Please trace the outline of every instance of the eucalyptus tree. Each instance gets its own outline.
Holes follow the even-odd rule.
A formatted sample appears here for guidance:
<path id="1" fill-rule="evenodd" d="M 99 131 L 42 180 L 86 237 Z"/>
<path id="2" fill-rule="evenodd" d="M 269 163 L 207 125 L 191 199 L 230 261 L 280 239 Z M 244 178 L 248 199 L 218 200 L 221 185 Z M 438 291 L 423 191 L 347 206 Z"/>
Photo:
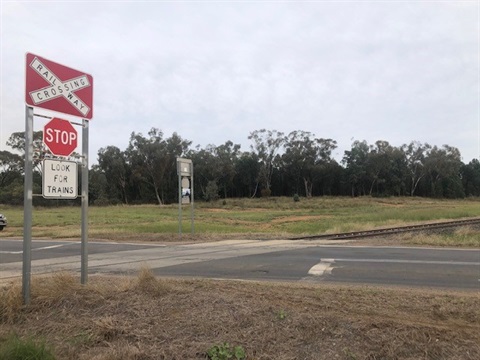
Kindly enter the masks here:
<path id="1" fill-rule="evenodd" d="M 199 186 L 200 191 L 206 200 L 212 199 L 218 197 L 218 194 L 214 194 L 212 189 L 221 190 L 225 199 L 232 191 L 234 178 L 236 174 L 236 165 L 238 157 L 240 154 L 240 145 L 227 140 L 224 144 L 218 146 L 210 144 L 204 149 L 200 149 L 193 151 L 189 155 L 193 160 L 195 172 L 194 174 L 195 184 Z M 209 191 L 206 190 L 208 186 Z"/>
<path id="2" fill-rule="evenodd" d="M 33 167 L 35 172 L 42 173 L 41 163 L 48 151 L 46 147 L 43 142 L 43 131 L 33 131 Z M 6 144 L 19 153 L 22 159 L 24 159 L 25 153 L 25 132 L 16 132 L 11 134 L 11 135 L 7 141 Z M 20 165 L 23 173 L 24 170 L 24 160 Z"/>
<path id="3" fill-rule="evenodd" d="M 111 199 L 108 194 L 110 188 L 109 183 L 104 171 L 98 165 L 94 164 L 89 171 L 89 189 L 88 187 L 89 195 L 89 202 L 96 205 L 108 205 L 112 203 L 116 203 L 120 200 L 117 198 Z"/>
<path id="4" fill-rule="evenodd" d="M 378 140 L 371 146 L 367 156 L 366 173 L 366 177 L 369 183 L 369 195 L 377 194 L 384 195 L 400 195 L 405 194 L 406 185 L 405 180 L 407 166 L 405 159 L 405 154 L 402 149 L 390 145 L 388 141 Z"/>
<path id="5" fill-rule="evenodd" d="M 154 196 L 158 204 L 161 205 L 165 202 L 165 198 L 174 199 L 176 186 L 171 182 L 175 180 L 176 166 L 176 158 L 182 156 L 186 153 L 191 142 L 181 138 L 178 134 L 174 133 L 171 138 L 163 139 L 163 132 L 156 128 L 152 128 L 148 133 L 148 137 L 144 137 L 141 133 L 132 132 L 126 154 L 132 170 L 132 178 L 138 182 L 147 184 L 153 190 Z"/>
<path id="6" fill-rule="evenodd" d="M 241 146 L 239 144 L 235 144 L 231 141 L 226 141 L 225 144 L 220 145 L 214 148 L 214 153 L 218 163 L 218 168 L 219 172 L 218 181 L 220 187 L 222 188 L 225 199 L 228 193 L 228 189 L 232 189 L 233 185 L 233 180 L 236 174 L 236 165 L 240 154 L 240 150 Z"/>
<path id="7" fill-rule="evenodd" d="M 241 152 L 236 161 L 234 183 L 239 197 L 240 196 L 247 196 L 252 198 L 256 196 L 259 184 L 260 163 L 256 154 L 252 152 Z"/>
<path id="8" fill-rule="evenodd" d="M 123 203 L 128 204 L 127 188 L 131 174 L 131 169 L 127 161 L 125 152 L 114 146 L 108 146 L 105 148 L 101 148 L 98 152 L 98 166 L 104 173 L 107 180 L 110 185 L 108 193 L 109 193 L 109 198 L 119 198 Z"/>
<path id="9" fill-rule="evenodd" d="M 0 151 L 0 188 L 4 189 L 13 182 L 20 179 L 22 182 L 23 180 L 22 173 L 24 160 L 17 154 L 12 153 L 8 151 Z"/>
<path id="10" fill-rule="evenodd" d="M 312 197 L 313 188 L 314 182 L 319 180 L 322 176 L 326 176 L 325 167 L 332 161 L 331 156 L 332 151 L 336 148 L 336 141 L 331 139 L 315 138 L 315 135 L 309 132 L 297 130 L 292 132 L 286 137 L 285 146 L 285 151 L 281 158 L 285 172 L 293 178 L 295 191 L 297 194 L 299 191 L 299 181 L 301 181 L 305 192 L 305 197 Z"/>
<path id="11" fill-rule="evenodd" d="M 260 130 L 256 130 L 250 133 L 248 139 L 252 141 L 251 149 L 257 156 L 260 164 L 260 168 L 258 182 L 264 186 L 265 191 L 264 193 L 268 196 L 271 192 L 271 186 L 273 171 L 275 166 L 279 159 L 278 154 L 282 148 L 285 142 L 284 133 L 276 130 L 270 130 L 262 129 Z"/>
<path id="12" fill-rule="evenodd" d="M 366 189 L 368 185 L 367 172 L 368 155 L 370 151 L 370 148 L 366 141 L 361 141 L 356 140 L 352 145 L 351 150 L 344 152 L 344 156 L 341 162 L 344 164 L 347 181 L 350 186 L 350 191 L 352 196 L 359 195 L 367 195 Z"/>
<path id="13" fill-rule="evenodd" d="M 205 149 L 201 149 L 198 145 L 196 151 L 191 150 L 187 156 L 192 160 L 194 168 L 194 176 L 195 188 L 198 190 L 194 193 L 200 193 L 205 200 L 209 200 L 214 197 L 218 197 L 218 179 L 220 176 L 220 169 L 219 169 L 215 153 L 215 145 L 208 144 Z M 211 194 L 213 188 L 217 188 L 217 194 Z"/>
<path id="14" fill-rule="evenodd" d="M 432 148 L 428 143 L 423 144 L 417 141 L 412 141 L 408 145 L 404 144 L 402 147 L 403 153 L 404 151 L 410 182 L 410 196 L 414 196 L 418 186 L 420 182 L 427 174 L 427 170 L 425 166 L 425 162 Z"/>
<path id="15" fill-rule="evenodd" d="M 425 160 L 425 167 L 430 187 L 430 196 L 435 197 L 463 197 L 464 195 L 460 176 L 460 172 L 462 164 L 460 151 L 456 148 L 444 144 L 441 149 L 434 145 Z"/>
<path id="16" fill-rule="evenodd" d="M 480 162 L 478 159 L 474 159 L 467 164 L 463 164 L 461 168 L 461 175 L 464 191 L 467 196 L 480 196 Z"/>
<path id="17" fill-rule="evenodd" d="M 0 203 L 7 204 L 13 204 L 11 205 L 20 204 L 23 200 L 23 172 L 24 160 L 17 154 L 12 153 L 8 151 L 0 151 Z"/>

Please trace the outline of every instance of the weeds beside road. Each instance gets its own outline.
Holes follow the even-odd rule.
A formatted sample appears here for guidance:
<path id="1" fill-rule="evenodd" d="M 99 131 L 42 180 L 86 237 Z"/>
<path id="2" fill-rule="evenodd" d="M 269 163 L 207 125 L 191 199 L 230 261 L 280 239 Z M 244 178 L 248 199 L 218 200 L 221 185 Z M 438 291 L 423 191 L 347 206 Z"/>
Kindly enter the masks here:
<path id="1" fill-rule="evenodd" d="M 47 277 L 35 277 L 32 283 L 32 304 L 27 307 L 22 306 L 20 284 L 12 283 L 0 289 L 0 351 L 13 332 L 23 339 L 32 336 L 44 339 L 58 359 L 78 360 L 191 359 L 207 359 L 207 351 L 227 343 L 244 351 L 247 359 L 303 359 L 307 360 L 338 359 L 429 359 L 433 360 L 452 359 L 477 360 L 480 356 L 480 297 L 478 293 L 466 293 L 412 289 L 383 289 L 375 287 L 319 284 L 313 285 L 203 280 L 179 280 L 157 279 L 147 270 L 142 270 L 137 278 L 116 277 L 112 278 L 92 276 L 89 284 L 83 287 L 75 276 L 63 273 Z"/>

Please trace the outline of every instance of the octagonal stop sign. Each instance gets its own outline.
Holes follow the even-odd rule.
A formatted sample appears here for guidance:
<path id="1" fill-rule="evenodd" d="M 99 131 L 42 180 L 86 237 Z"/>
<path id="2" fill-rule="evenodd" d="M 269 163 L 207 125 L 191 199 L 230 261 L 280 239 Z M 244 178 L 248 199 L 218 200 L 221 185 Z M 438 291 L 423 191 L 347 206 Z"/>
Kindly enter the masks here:
<path id="1" fill-rule="evenodd" d="M 77 132 L 69 121 L 58 118 L 54 118 L 44 126 L 43 142 L 54 155 L 65 156 L 69 156 L 76 149 L 78 136 L 77 137 Z"/>

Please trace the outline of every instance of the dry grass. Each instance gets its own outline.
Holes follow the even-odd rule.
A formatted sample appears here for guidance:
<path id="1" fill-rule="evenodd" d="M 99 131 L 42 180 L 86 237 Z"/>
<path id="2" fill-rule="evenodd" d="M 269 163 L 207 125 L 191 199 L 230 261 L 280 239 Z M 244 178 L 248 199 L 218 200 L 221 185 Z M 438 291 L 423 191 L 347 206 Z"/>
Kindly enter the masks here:
<path id="1" fill-rule="evenodd" d="M 457 228 L 452 228 L 414 232 L 409 232 L 371 237 L 358 239 L 349 243 L 350 246 L 354 245 L 365 246 L 398 246 L 441 247 L 464 248 L 480 248 L 480 224 L 473 226 L 465 226 Z"/>
<path id="2" fill-rule="evenodd" d="M 19 283 L 12 283 L 0 289 L 0 342 L 13 332 L 25 337 L 32 335 L 44 337 L 54 348 L 58 359 L 78 360 L 206 359 L 206 351 L 213 345 L 225 342 L 244 347 L 248 359 L 372 359 L 480 359 L 480 295 L 476 293 L 464 293 L 403 289 L 382 289 L 374 287 L 318 284 L 291 284 L 201 280 L 176 280 L 157 278 L 147 269 L 142 269 L 137 277 L 91 277 L 88 285 L 81 286 L 76 276 L 65 273 L 47 277 L 35 277 L 32 282 L 32 300 L 30 306 L 22 307 Z"/>

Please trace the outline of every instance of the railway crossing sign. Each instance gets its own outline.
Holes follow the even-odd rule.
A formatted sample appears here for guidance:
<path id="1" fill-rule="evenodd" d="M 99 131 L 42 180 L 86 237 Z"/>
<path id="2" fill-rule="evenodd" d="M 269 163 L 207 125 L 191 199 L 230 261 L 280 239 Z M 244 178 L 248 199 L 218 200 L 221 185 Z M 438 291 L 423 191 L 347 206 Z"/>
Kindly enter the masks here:
<path id="1" fill-rule="evenodd" d="M 54 118 L 44 126 L 44 133 L 43 142 L 50 150 L 54 155 L 65 156 L 70 156 L 77 147 L 77 141 L 78 137 L 77 132 L 69 121 L 57 118 Z"/>
<path id="2" fill-rule="evenodd" d="M 43 166 L 43 175 L 42 194 L 45 198 L 58 199 L 75 199 L 78 195 L 78 166 L 81 170 L 81 274 L 80 279 L 82 284 L 86 284 L 88 276 L 88 146 L 89 122 L 93 117 L 93 77 L 81 71 L 73 69 L 31 53 L 26 53 L 25 118 L 25 161 L 24 194 L 23 249 L 22 290 L 24 303 L 29 304 L 30 300 L 32 229 L 33 194 L 33 148 L 34 108 L 40 108 L 82 118 L 82 123 L 73 123 L 82 127 L 82 143 L 81 162 L 52 159 L 44 159 Z M 42 114 L 35 115 L 51 119 L 44 127 L 44 143 L 54 155 L 63 156 L 70 156 L 78 145 L 78 140 L 77 132 L 69 121 Z"/>
<path id="3" fill-rule="evenodd" d="M 25 101 L 27 105 L 34 107 L 38 107 L 91 120 L 93 116 L 93 77 L 90 75 L 54 62 L 33 54 L 27 52 L 26 59 L 26 86 Z"/>

